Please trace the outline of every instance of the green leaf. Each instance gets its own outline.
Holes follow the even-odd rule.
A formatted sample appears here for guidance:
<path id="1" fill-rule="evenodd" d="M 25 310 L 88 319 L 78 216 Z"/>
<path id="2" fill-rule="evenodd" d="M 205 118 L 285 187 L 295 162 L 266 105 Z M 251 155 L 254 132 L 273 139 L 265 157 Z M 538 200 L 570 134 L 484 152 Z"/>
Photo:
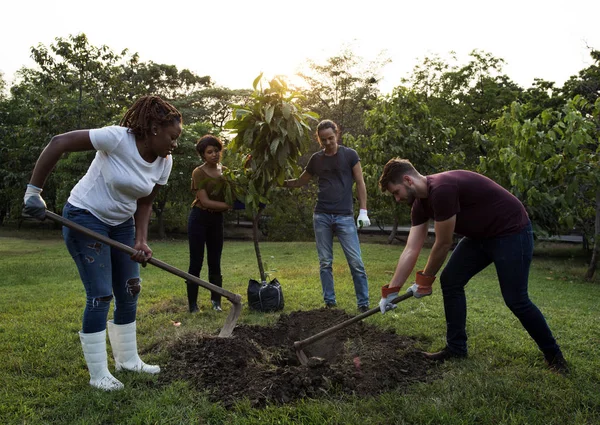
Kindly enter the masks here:
<path id="1" fill-rule="evenodd" d="M 275 156 L 277 149 L 281 141 L 281 138 L 282 137 L 278 136 L 271 142 L 270 147 L 270 152 L 272 156 Z"/>
<path id="2" fill-rule="evenodd" d="M 253 86 L 254 90 L 257 90 L 257 87 L 259 83 L 263 76 L 263 75 L 262 71 L 255 79 L 253 82 Z"/>
<path id="3" fill-rule="evenodd" d="M 289 145 L 285 144 L 284 144 L 282 148 L 279 151 L 277 155 L 278 163 L 280 167 L 284 168 L 289 155 Z"/>
<path id="4" fill-rule="evenodd" d="M 248 128 L 244 133 L 243 141 L 243 145 L 247 147 L 251 147 L 252 146 L 253 138 L 253 128 Z"/>
<path id="5" fill-rule="evenodd" d="M 298 136 L 297 128 L 295 124 L 295 121 L 296 120 L 292 119 L 287 121 L 287 128 L 288 136 L 291 141 L 293 141 L 297 140 Z"/>
<path id="6" fill-rule="evenodd" d="M 275 107 L 274 105 L 267 105 L 265 109 L 265 120 L 267 124 L 270 124 L 271 121 L 274 113 Z"/>
<path id="7" fill-rule="evenodd" d="M 284 103 L 281 108 L 283 116 L 286 120 L 290 118 L 292 107 L 289 103 Z"/>

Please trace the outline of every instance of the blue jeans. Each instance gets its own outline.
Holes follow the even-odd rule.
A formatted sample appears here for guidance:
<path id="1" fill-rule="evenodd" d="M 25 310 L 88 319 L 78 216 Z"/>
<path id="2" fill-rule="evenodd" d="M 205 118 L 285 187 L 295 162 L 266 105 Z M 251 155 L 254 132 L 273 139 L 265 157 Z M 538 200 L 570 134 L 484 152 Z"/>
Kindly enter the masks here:
<path id="1" fill-rule="evenodd" d="M 114 319 L 114 324 L 127 324 L 135 321 L 137 306 L 137 301 L 141 287 L 139 273 L 139 264 L 131 259 L 129 254 L 106 245 L 67 227 L 63 227 L 63 236 L 68 250 L 76 264 L 86 292 L 86 305 L 83 315 L 82 333 L 89 333 L 99 332 L 105 329 L 110 305 L 113 295 L 115 300 Z M 111 226 L 102 222 L 86 210 L 75 207 L 67 202 L 63 209 L 63 217 L 98 233 L 129 246 L 133 247 L 135 242 L 135 229 L 133 217 L 118 226 Z"/>
<path id="2" fill-rule="evenodd" d="M 456 247 L 441 275 L 440 279 L 447 325 L 447 344 L 450 350 L 462 354 L 467 354 L 466 315 L 467 309 L 464 287 L 472 277 L 494 262 L 504 302 L 521 323 L 547 358 L 553 358 L 560 350 L 540 310 L 533 304 L 528 295 L 528 277 L 533 251 L 533 231 L 530 223 L 518 234 L 479 240 L 463 237 Z"/>
<path id="3" fill-rule="evenodd" d="M 320 265 L 320 276 L 325 303 L 336 303 L 332 270 L 333 258 L 333 236 L 337 236 L 346 257 L 352 275 L 358 306 L 369 306 L 368 281 L 361 255 L 360 245 L 357 231 L 353 216 L 319 213 L 314 213 L 313 222 L 317 249 Z"/>

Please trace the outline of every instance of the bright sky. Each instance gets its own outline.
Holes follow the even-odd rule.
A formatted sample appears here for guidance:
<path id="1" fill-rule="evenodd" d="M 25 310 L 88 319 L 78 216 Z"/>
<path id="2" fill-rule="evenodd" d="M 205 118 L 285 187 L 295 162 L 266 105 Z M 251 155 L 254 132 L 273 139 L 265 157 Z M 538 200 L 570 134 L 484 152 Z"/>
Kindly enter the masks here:
<path id="1" fill-rule="evenodd" d="M 293 75 L 310 59 L 320 62 L 339 53 L 345 47 L 349 47 L 366 62 L 373 60 L 382 52 L 393 61 L 383 68 L 381 90 L 390 93 L 424 56 L 438 54 L 444 58 L 453 49 L 464 64 L 469 51 L 479 49 L 505 59 L 505 73 L 522 87 L 530 87 L 535 77 L 562 84 L 572 75 L 591 64 L 588 46 L 600 50 L 600 0 L 506 0 L 502 1 L 462 0 L 434 0 L 405 2 L 396 0 L 303 0 L 297 1 L 273 0 L 187 0 L 160 2 L 153 0 L 113 0 L 93 1 L 71 0 L 19 0 L 6 2 L 0 9 L 0 71 L 10 83 L 20 66 L 33 66 L 29 48 L 40 43 L 49 46 L 56 38 L 84 32 L 94 46 L 107 45 L 116 53 L 127 47 L 130 53 L 139 52 L 141 60 L 175 65 L 180 69 L 187 68 L 199 75 L 210 75 L 217 84 L 231 88 L 250 88 L 254 78 L 261 72 L 270 77 L 280 74 Z"/>

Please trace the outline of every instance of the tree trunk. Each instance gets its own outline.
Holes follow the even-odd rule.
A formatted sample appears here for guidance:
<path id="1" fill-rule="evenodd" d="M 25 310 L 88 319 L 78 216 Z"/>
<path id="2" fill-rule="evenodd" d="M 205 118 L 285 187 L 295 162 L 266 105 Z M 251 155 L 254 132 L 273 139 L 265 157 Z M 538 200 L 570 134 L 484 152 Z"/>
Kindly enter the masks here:
<path id="1" fill-rule="evenodd" d="M 396 237 L 397 230 L 398 226 L 398 217 L 395 213 L 394 218 L 394 222 L 392 228 L 392 230 L 388 238 L 388 244 L 392 244 Z"/>
<path id="2" fill-rule="evenodd" d="M 257 214 L 253 219 L 253 225 L 252 229 L 253 233 L 253 238 L 255 251 L 258 265 L 261 279 L 261 282 L 266 282 L 266 275 L 265 273 L 259 246 L 259 231 L 258 226 L 259 220 L 263 210 L 260 207 Z"/>
<path id="3" fill-rule="evenodd" d="M 600 248 L 599 244 L 600 234 L 600 188 L 596 193 L 596 206 L 595 229 L 594 244 L 591 258 L 589 266 L 585 276 L 586 280 L 592 280 L 594 276 L 597 266 Z"/>

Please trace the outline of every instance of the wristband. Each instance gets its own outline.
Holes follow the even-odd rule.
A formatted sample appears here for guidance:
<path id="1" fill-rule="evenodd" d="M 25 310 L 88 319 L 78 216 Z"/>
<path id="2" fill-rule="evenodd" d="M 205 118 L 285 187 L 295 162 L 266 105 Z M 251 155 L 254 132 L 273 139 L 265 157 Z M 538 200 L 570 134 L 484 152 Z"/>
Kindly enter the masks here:
<path id="1" fill-rule="evenodd" d="M 27 186 L 25 196 L 27 196 L 40 195 L 43 190 L 43 189 L 31 184 L 27 184 Z"/>
<path id="2" fill-rule="evenodd" d="M 415 280 L 418 286 L 431 286 L 435 280 L 437 276 L 428 276 L 423 274 L 423 270 L 416 272 L 416 278 Z"/>
<path id="3" fill-rule="evenodd" d="M 394 287 L 390 288 L 388 283 L 387 285 L 382 286 L 381 290 L 382 294 L 382 298 L 386 298 L 391 294 L 398 293 L 401 288 L 402 287 Z"/>

